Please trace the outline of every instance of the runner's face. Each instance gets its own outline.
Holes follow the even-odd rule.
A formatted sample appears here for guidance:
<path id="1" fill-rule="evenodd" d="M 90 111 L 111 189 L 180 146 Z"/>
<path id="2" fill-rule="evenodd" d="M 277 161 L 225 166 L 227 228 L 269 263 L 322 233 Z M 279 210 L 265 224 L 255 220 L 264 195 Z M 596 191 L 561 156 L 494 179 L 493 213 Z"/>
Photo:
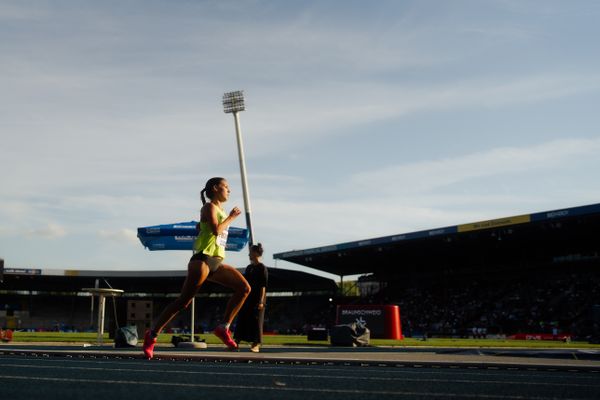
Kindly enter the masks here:
<path id="1" fill-rule="evenodd" d="M 216 197 L 219 201 L 225 201 L 229 198 L 230 190 L 227 181 L 223 180 L 215 187 L 215 191 Z"/>

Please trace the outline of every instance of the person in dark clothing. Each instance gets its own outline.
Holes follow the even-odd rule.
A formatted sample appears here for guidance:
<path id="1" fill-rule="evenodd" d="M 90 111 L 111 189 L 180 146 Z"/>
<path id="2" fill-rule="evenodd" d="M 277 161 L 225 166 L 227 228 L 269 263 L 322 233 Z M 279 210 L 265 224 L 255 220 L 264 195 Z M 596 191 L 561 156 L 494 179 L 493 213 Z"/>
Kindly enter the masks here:
<path id="1" fill-rule="evenodd" d="M 238 343 L 245 341 L 251 343 L 250 351 L 255 352 L 259 352 L 260 346 L 262 339 L 268 275 L 267 267 L 261 261 L 263 250 L 262 244 L 251 245 L 249 257 L 251 262 L 246 268 L 244 275 L 251 288 L 250 293 L 244 304 L 238 314 L 237 323 L 234 334 L 234 340 Z"/>

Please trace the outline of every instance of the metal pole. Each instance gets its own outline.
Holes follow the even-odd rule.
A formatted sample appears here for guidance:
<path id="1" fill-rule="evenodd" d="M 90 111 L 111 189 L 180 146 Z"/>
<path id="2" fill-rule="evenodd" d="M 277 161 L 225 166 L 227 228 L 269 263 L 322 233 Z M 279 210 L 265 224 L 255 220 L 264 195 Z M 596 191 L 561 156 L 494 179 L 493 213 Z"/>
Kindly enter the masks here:
<path id="1" fill-rule="evenodd" d="M 97 341 L 100 346 L 103 342 L 104 324 L 105 297 L 104 294 L 100 293 L 99 296 L 98 319 L 98 324 Z"/>
<path id="2" fill-rule="evenodd" d="M 94 323 L 93 315 L 94 313 L 94 295 L 95 294 L 91 293 L 91 308 L 90 323 L 90 327 L 93 327 Z M 95 288 L 99 288 L 99 279 L 96 279 L 95 282 Z"/>
<path id="3" fill-rule="evenodd" d="M 241 134 L 241 130 L 239 120 L 238 111 L 233 112 L 235 123 L 237 140 L 239 161 L 242 183 L 245 211 L 246 218 L 246 222 L 249 234 L 249 246 L 252 246 L 254 244 L 253 237 L 253 233 L 251 221 L 251 210 L 249 197 L 244 154 L 243 149 L 243 143 Z"/>

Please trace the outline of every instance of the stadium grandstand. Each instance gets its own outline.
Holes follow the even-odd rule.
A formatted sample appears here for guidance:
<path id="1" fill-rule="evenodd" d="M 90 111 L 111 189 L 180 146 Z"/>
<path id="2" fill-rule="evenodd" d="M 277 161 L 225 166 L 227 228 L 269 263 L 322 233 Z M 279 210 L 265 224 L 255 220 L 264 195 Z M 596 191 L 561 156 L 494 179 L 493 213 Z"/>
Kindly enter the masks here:
<path id="1" fill-rule="evenodd" d="M 341 276 L 362 274 L 358 281 L 360 296 L 336 298 L 337 303 L 395 304 L 400 306 L 404 336 L 484 337 L 494 336 L 571 337 L 597 342 L 600 305 L 600 203 L 583 206 L 509 217 L 306 249 L 277 253 L 273 257 Z"/>
<path id="2" fill-rule="evenodd" d="M 123 295 L 116 298 L 117 317 L 120 325 L 136 325 L 140 335 L 162 309 L 178 295 L 186 275 L 184 270 L 149 271 L 79 270 L 60 270 L 4 267 L 3 281 L 0 285 L 0 328 L 54 331 L 95 331 L 97 301 L 83 288 L 112 288 L 124 290 Z M 298 332 L 302 327 L 300 321 L 309 320 L 331 305 L 329 299 L 337 292 L 337 285 L 333 280 L 303 272 L 278 268 L 269 268 L 269 286 L 267 314 L 265 320 L 265 331 L 282 332 Z M 196 298 L 195 332 L 212 330 L 225 307 L 229 295 L 226 288 L 206 281 Z M 179 314 L 168 326 L 168 332 L 188 332 L 191 317 L 189 309 Z M 115 323 L 111 304 L 109 299 L 106 310 L 107 331 L 113 334 Z"/>

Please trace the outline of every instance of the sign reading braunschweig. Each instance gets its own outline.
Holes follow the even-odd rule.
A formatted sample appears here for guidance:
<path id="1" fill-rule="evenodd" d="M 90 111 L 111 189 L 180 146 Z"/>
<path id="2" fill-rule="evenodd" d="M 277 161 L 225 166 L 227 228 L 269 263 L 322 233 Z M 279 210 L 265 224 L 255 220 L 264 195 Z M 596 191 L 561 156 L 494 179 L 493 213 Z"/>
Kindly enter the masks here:
<path id="1" fill-rule="evenodd" d="M 339 305 L 337 308 L 337 324 L 345 324 L 356 323 L 365 325 L 370 331 L 371 338 L 399 338 L 401 336 L 398 306 L 392 305 Z"/>

